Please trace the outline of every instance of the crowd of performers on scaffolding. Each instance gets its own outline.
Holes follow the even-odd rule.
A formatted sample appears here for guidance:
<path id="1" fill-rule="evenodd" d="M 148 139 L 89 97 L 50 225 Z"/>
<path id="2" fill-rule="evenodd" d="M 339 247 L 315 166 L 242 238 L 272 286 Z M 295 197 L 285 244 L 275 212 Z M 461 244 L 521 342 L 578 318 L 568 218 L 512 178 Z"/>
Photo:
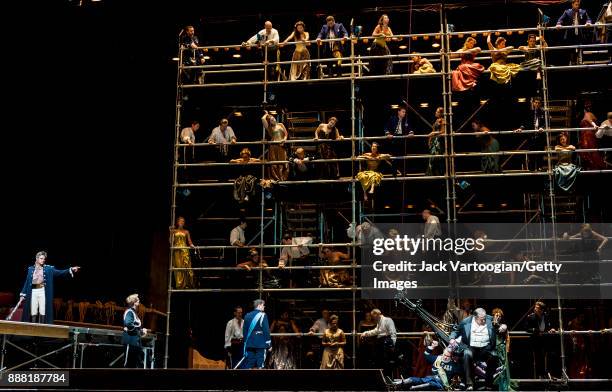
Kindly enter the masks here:
<path id="1" fill-rule="evenodd" d="M 330 117 L 313 130 L 313 136 L 302 144 L 297 142 L 285 143 L 289 138 L 287 127 L 266 110 L 261 119 L 269 141 L 265 155 L 254 157 L 249 147 L 240 148 L 238 157 L 230 156 L 238 148 L 232 147 L 239 139 L 226 118 L 222 119 L 203 142 L 216 146 L 216 153 L 207 155 L 206 161 L 228 162 L 239 166 L 239 172 L 234 179 L 234 199 L 240 203 L 246 203 L 253 199 L 258 189 L 271 190 L 277 183 L 285 181 L 334 180 L 342 176 L 340 161 L 328 161 L 340 158 L 350 158 L 339 155 L 340 143 L 344 138 L 339 129 L 337 117 Z M 577 132 L 545 132 L 545 119 L 542 98 L 533 97 L 523 119 L 514 123 L 512 140 L 506 135 L 506 150 L 514 151 L 516 155 L 533 151 L 540 153 L 527 155 L 520 169 L 533 172 L 547 170 L 548 153 L 552 156 L 552 167 L 558 188 L 566 192 L 572 192 L 579 170 L 604 170 L 612 168 L 612 156 L 606 150 L 612 146 L 612 112 L 608 112 L 606 120 L 600 122 L 594 113 L 590 101 L 586 101 L 576 126 L 581 129 Z M 425 133 L 417 131 L 408 121 L 406 106 L 399 104 L 397 110 L 381 128 L 380 140 L 364 143 L 364 152 L 355 157 L 358 167 L 356 178 L 362 186 L 364 201 L 368 200 L 381 183 L 385 173 L 394 177 L 405 175 L 418 175 L 419 165 L 427 176 L 449 176 L 445 157 L 449 152 L 446 147 L 448 131 L 443 107 L 436 108 L 431 130 Z M 503 150 L 498 135 L 478 118 L 470 120 L 474 143 L 480 153 L 489 154 L 479 156 L 481 173 L 502 173 L 504 169 L 500 160 Z M 181 130 L 180 140 L 184 145 L 180 151 L 180 163 L 198 163 L 193 145 L 198 141 L 196 135 L 200 127 L 199 121 L 193 121 L 191 125 Z M 425 165 L 411 162 L 403 174 L 398 161 L 414 154 L 405 152 L 406 145 L 411 145 L 428 155 Z M 265 172 L 261 170 L 261 164 L 265 164 Z M 595 151 L 581 151 L 574 153 L 575 149 Z M 570 142 L 575 138 L 576 144 Z"/>
<path id="2" fill-rule="evenodd" d="M 409 351 L 408 346 L 400 343 L 401 336 L 392 317 L 375 308 L 365 310 L 353 337 L 343 331 L 340 325 L 350 325 L 350 321 L 326 308 L 321 309 L 321 318 L 299 317 L 299 309 L 281 309 L 271 323 L 264 311 L 265 304 L 262 299 L 254 302 L 255 309 L 243 318 L 244 308 L 236 306 L 232 318 L 226 323 L 224 344 L 228 369 L 268 368 L 285 370 L 303 368 L 340 369 L 351 366 L 345 353 L 352 337 L 357 341 L 357 368 L 382 368 L 388 384 L 403 389 L 451 390 L 496 389 L 501 391 L 514 390 L 516 383 L 511 379 L 509 359 L 512 355 L 508 324 L 503 310 L 498 307 L 492 309 L 489 315 L 483 307 L 474 308 L 473 301 L 465 298 L 458 307 L 454 299 L 450 299 L 442 319 L 446 326 L 442 334 L 434 333 L 425 321 L 422 326 L 423 333 L 418 344 Z M 529 334 L 528 362 L 522 370 L 534 378 L 547 378 L 560 375 L 558 323 L 543 301 L 537 300 L 515 325 Z M 592 365 L 584 351 L 586 338 L 573 334 L 567 353 L 569 378 L 588 378 L 592 373 Z M 564 327 L 569 331 L 581 331 L 588 327 L 584 313 L 578 312 Z"/>
<path id="3" fill-rule="evenodd" d="M 242 43 L 243 47 L 259 49 L 262 63 L 266 58 L 268 63 L 281 62 L 281 48 L 285 47 L 292 48 L 293 52 L 289 67 L 288 74 L 281 64 L 267 64 L 267 80 L 306 80 L 312 77 L 310 45 L 315 41 L 318 55 L 321 60 L 317 67 L 317 78 L 342 76 L 342 58 L 348 55 L 345 44 L 348 39 L 361 34 L 361 25 L 349 32 L 343 23 L 337 22 L 334 16 L 328 15 L 315 39 L 312 40 L 304 22 L 298 20 L 294 25 L 293 30 L 282 42 L 280 33 L 269 20 L 264 23 L 264 28 Z M 485 33 L 487 48 L 490 52 L 492 62 L 489 68 L 491 80 L 501 84 L 507 84 L 521 70 L 535 70 L 540 78 L 539 70 L 541 66 L 540 49 L 547 46 L 543 35 L 529 34 L 527 42 L 515 47 L 506 45 L 507 38 L 497 34 L 497 38 L 492 43 L 491 33 Z M 570 8 L 563 12 L 556 22 L 556 27 L 569 26 L 578 26 L 574 29 L 563 29 L 558 32 L 564 45 L 582 45 L 592 43 L 608 43 L 610 34 L 606 24 L 612 22 L 612 10 L 609 2 L 598 19 L 594 22 L 582 5 L 580 0 L 573 0 Z M 452 57 L 461 58 L 461 64 L 453 73 L 453 89 L 460 91 L 474 87 L 478 78 L 486 68 L 475 62 L 475 58 L 480 52 L 476 38 L 470 36 L 465 41 L 462 47 L 454 52 Z M 368 49 L 368 56 L 388 56 L 392 55 L 389 43 L 400 40 L 391 30 L 389 15 L 382 14 L 371 32 L 372 42 Z M 183 50 L 183 66 L 200 66 L 206 63 L 204 51 L 200 45 L 193 26 L 187 26 L 181 38 L 181 46 Z M 369 74 L 379 75 L 392 74 L 394 65 L 392 57 L 366 59 Z M 429 60 L 414 51 L 408 65 L 411 73 L 434 73 L 438 72 Z M 184 84 L 204 84 L 204 73 L 202 68 L 189 68 L 184 71 Z M 582 49 L 573 49 L 570 56 L 570 64 L 583 64 Z M 519 65 L 507 61 L 508 54 L 514 51 L 524 54 L 525 60 Z"/>

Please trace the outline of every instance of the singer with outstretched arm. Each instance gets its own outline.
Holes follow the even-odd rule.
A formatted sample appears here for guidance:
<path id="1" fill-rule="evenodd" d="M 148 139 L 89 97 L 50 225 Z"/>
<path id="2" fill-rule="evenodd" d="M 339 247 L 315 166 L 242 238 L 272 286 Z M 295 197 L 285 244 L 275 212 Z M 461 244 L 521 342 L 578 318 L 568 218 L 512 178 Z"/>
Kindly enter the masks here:
<path id="1" fill-rule="evenodd" d="M 28 322 L 53 324 L 53 305 L 54 281 L 56 277 L 72 276 L 81 268 L 77 266 L 62 270 L 58 270 L 53 266 L 45 264 L 47 253 L 43 251 L 36 253 L 35 262 L 33 266 L 28 267 L 26 279 L 20 295 L 25 301 L 23 316 L 21 321 Z"/>

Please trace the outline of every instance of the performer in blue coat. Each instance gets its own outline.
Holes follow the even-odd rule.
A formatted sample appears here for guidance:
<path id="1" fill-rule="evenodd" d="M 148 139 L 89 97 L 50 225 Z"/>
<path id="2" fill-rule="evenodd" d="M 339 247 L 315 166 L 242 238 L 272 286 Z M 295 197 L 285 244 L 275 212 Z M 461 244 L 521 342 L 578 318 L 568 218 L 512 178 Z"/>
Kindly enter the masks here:
<path id="1" fill-rule="evenodd" d="M 72 276 L 81 268 L 77 266 L 62 270 L 58 270 L 53 266 L 45 264 L 47 253 L 43 251 L 36 253 L 35 265 L 28 267 L 26 279 L 20 295 L 25 301 L 23 316 L 22 321 L 29 322 L 53 324 L 53 309 L 54 287 L 54 281 L 55 277 Z"/>
<path id="2" fill-rule="evenodd" d="M 138 294 L 133 294 L 127 297 L 126 302 L 128 307 L 125 311 L 123 317 L 123 331 L 122 342 L 126 347 L 124 365 L 124 367 L 136 368 L 143 367 L 143 363 L 142 359 L 143 355 L 141 337 L 147 335 L 147 331 L 144 327 L 143 329 L 141 321 L 137 314 L 137 309 L 140 304 L 140 300 Z"/>
<path id="3" fill-rule="evenodd" d="M 243 330 L 244 342 L 244 351 L 242 360 L 236 366 L 236 368 L 246 369 L 259 368 L 263 368 L 265 363 L 266 354 L 266 350 L 271 351 L 271 339 L 268 319 L 265 313 L 265 301 L 261 299 L 256 299 L 253 304 L 255 309 L 247 314 L 244 320 Z"/>

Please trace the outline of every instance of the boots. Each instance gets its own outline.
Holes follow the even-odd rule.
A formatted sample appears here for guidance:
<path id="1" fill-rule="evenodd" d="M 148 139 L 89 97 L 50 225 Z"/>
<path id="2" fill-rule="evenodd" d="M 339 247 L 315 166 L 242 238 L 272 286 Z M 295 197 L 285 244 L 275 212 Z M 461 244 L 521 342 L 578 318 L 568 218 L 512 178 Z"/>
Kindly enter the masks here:
<path id="1" fill-rule="evenodd" d="M 39 316 L 37 315 L 32 315 L 31 318 L 31 322 L 34 323 L 39 323 Z"/>

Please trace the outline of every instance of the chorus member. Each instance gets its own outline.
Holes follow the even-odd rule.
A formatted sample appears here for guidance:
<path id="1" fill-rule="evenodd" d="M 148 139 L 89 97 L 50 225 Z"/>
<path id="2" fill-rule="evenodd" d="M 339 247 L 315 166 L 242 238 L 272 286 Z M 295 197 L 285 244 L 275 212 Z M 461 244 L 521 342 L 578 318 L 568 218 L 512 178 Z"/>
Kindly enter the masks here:
<path id="1" fill-rule="evenodd" d="M 376 337 L 375 360 L 376 366 L 383 369 L 384 374 L 389 376 L 392 374 L 393 366 L 395 359 L 395 346 L 397 337 L 397 333 L 394 322 L 390 317 L 385 317 L 379 309 L 374 309 L 371 311 L 372 317 L 377 324 L 375 328 L 360 334 L 360 339 L 371 337 Z"/>
<path id="2" fill-rule="evenodd" d="M 439 238 L 442 234 L 440 222 L 438 217 L 432 214 L 431 210 L 427 209 L 424 209 L 421 214 L 422 219 L 425 223 L 423 236 L 427 239 L 434 238 Z"/>
<path id="3" fill-rule="evenodd" d="M 219 149 L 222 159 L 226 158 L 228 154 L 228 144 L 235 144 L 237 141 L 235 134 L 227 119 L 224 118 L 219 121 L 219 125 L 213 129 L 208 139 L 208 143 L 218 145 Z"/>
<path id="4" fill-rule="evenodd" d="M 243 332 L 244 323 L 243 314 L 243 310 L 241 306 L 235 306 L 233 314 L 233 318 L 227 322 L 225 332 L 225 340 L 224 347 L 229 358 L 229 368 L 232 369 L 237 365 L 243 354 L 243 343 L 244 339 Z"/>
<path id="5" fill-rule="evenodd" d="M 173 267 L 176 268 L 188 268 L 188 270 L 180 270 L 174 271 L 175 289 L 181 289 L 194 288 L 194 273 L 192 269 L 192 265 L 190 253 L 190 248 L 196 248 L 191 239 L 190 232 L 185 227 L 185 218 L 179 216 L 176 221 L 175 226 L 170 226 L 170 242 L 172 247 Z"/>
<path id="6" fill-rule="evenodd" d="M 293 154 L 289 157 L 290 177 L 294 180 L 308 180 L 313 178 L 314 174 L 314 169 L 312 163 L 316 157 L 307 155 L 305 149 L 302 147 L 298 147 Z"/>
<path id="7" fill-rule="evenodd" d="M 272 142 L 278 142 L 269 145 L 268 158 L 269 161 L 287 161 L 287 153 L 284 144 L 288 137 L 288 133 L 283 123 L 278 123 L 275 118 L 266 111 L 265 112 L 261 119 L 264 127 L 267 131 Z M 283 164 L 276 164 L 268 166 L 268 178 L 277 181 L 283 181 L 287 180 L 289 171 L 287 162 Z"/>
<path id="8" fill-rule="evenodd" d="M 595 149 L 599 148 L 599 141 L 596 136 L 596 131 L 599 129 L 596 123 L 597 119 L 593 113 L 589 111 L 585 111 L 584 116 L 579 124 L 580 128 L 585 128 L 580 131 L 579 145 L 579 149 Z M 606 164 L 600 151 L 591 151 L 589 152 L 580 152 L 581 164 L 584 169 L 591 170 L 601 170 L 606 168 Z"/>
<path id="9" fill-rule="evenodd" d="M 600 126 L 596 132 L 596 138 L 600 139 L 601 144 L 600 145 L 604 148 L 608 148 L 612 147 L 612 112 L 608 112 L 606 120 L 600 124 Z M 608 151 L 605 155 L 607 155 L 605 159 L 608 163 L 609 166 L 612 161 L 612 152 Z M 612 1 L 610 4 L 612 5 Z"/>
<path id="10" fill-rule="evenodd" d="M 238 268 L 244 269 L 248 271 L 262 267 L 263 268 L 267 268 L 268 266 L 267 264 L 259 254 L 256 248 L 251 248 L 249 251 L 249 256 L 248 260 L 237 265 Z"/>
<path id="11" fill-rule="evenodd" d="M 310 252 L 308 247 L 301 245 L 295 246 L 286 246 L 281 248 L 279 260 L 278 264 L 279 268 L 283 268 L 286 266 L 291 266 L 294 260 L 302 259 L 307 256 Z M 282 243 L 284 245 L 293 245 L 293 238 L 290 234 L 286 234 L 283 236 Z"/>
<path id="12" fill-rule="evenodd" d="M 495 46 L 491 42 L 491 36 L 490 32 L 487 36 L 487 43 L 488 47 L 491 52 L 492 63 L 489 67 L 490 75 L 490 79 L 499 84 L 505 85 L 510 83 L 512 78 L 517 75 L 521 68 L 518 64 L 512 63 L 508 63 L 507 60 L 508 54 L 515 48 L 511 46 L 506 46 L 506 39 L 503 37 L 498 37 L 495 41 Z"/>
<path id="13" fill-rule="evenodd" d="M 378 147 L 380 146 L 375 141 L 371 146 L 371 151 L 363 154 L 357 157 L 358 159 L 362 159 L 366 161 L 367 170 L 358 172 L 356 178 L 361 183 L 364 193 L 364 200 L 368 201 L 368 194 L 374 194 L 375 188 L 377 186 L 381 183 L 383 176 L 379 170 L 380 163 L 384 161 L 392 166 L 391 159 L 391 155 L 379 153 Z"/>
<path id="14" fill-rule="evenodd" d="M 450 335 L 450 345 L 457 343 L 457 339 L 461 337 L 461 343 L 466 345 L 463 356 L 463 367 L 465 372 L 466 384 L 467 390 L 473 390 L 474 386 L 473 372 L 475 363 L 483 361 L 487 363 L 486 370 L 486 384 L 488 387 L 492 386 L 493 376 L 497 367 L 497 360 L 495 355 L 496 349 L 496 330 L 493 325 L 493 318 L 486 314 L 485 310 L 481 308 L 477 308 L 472 316 L 466 318 L 459 324 L 454 326 L 453 330 Z"/>
<path id="15" fill-rule="evenodd" d="M 580 8 L 581 4 L 581 0 L 573 0 L 571 3 L 571 8 L 564 11 L 558 20 L 556 26 L 558 30 L 562 26 L 576 26 L 572 29 L 565 29 L 563 34 L 564 44 L 567 45 L 581 45 L 587 43 L 587 30 L 577 26 L 590 26 L 592 22 L 590 17 L 585 9 Z M 571 64 L 582 64 L 582 50 L 577 48 L 572 51 Z"/>
<path id="16" fill-rule="evenodd" d="M 290 80 L 305 80 L 310 79 L 311 66 L 310 63 L 310 54 L 307 45 L 310 45 L 308 41 L 310 37 L 308 32 L 305 29 L 305 25 L 303 21 L 297 21 L 294 26 L 294 31 L 283 41 L 281 45 L 294 41 L 295 45 L 290 71 Z"/>
<path id="17" fill-rule="evenodd" d="M 342 140 L 344 139 L 337 127 L 338 121 L 336 117 L 330 117 L 327 123 L 321 123 L 315 131 L 314 140 L 318 142 L 317 147 L 317 155 L 322 159 L 337 159 L 337 154 L 330 140 Z M 339 166 L 338 162 L 328 162 L 320 165 L 321 169 L 320 177 L 323 179 L 336 179 L 340 176 L 339 171 Z"/>
<path id="18" fill-rule="evenodd" d="M 316 333 L 324 333 L 325 330 L 329 328 L 330 318 L 330 313 L 328 309 L 322 309 L 321 312 L 321 317 L 315 321 L 309 330 L 309 334 L 312 335 Z"/>
<path id="19" fill-rule="evenodd" d="M 511 379 L 510 372 L 510 363 L 508 358 L 508 354 L 510 349 L 510 341 L 509 332 L 507 326 L 504 322 L 504 311 L 500 308 L 494 308 L 491 313 L 493 317 L 492 324 L 496 331 L 496 355 L 499 361 L 499 366 L 494 377 L 497 385 L 501 391 L 507 391 L 516 388 L 516 382 Z"/>
<path id="20" fill-rule="evenodd" d="M 534 306 L 533 311 L 527 317 L 525 323 L 525 329 L 530 335 L 530 344 L 533 355 L 533 361 L 535 373 L 534 378 L 546 378 L 549 370 L 546 368 L 549 346 L 552 342 L 547 333 L 553 333 L 556 331 L 552 326 L 550 317 L 547 312 L 547 305 L 543 302 L 537 301 Z"/>
<path id="21" fill-rule="evenodd" d="M 54 320 L 53 308 L 54 288 L 55 278 L 64 277 L 68 276 L 73 277 L 75 273 L 79 271 L 80 267 L 76 266 L 61 270 L 55 268 L 54 266 L 46 264 L 47 254 L 44 250 L 35 254 L 34 265 L 28 267 L 25 281 L 22 289 L 20 295 L 24 302 L 22 321 L 45 324 L 53 324 Z"/>
<path id="22" fill-rule="evenodd" d="M 234 180 L 234 191 L 233 193 L 234 199 L 240 203 L 248 202 L 255 194 L 255 188 L 257 180 L 256 176 L 253 175 L 251 171 L 245 171 Z M 256 163 L 261 163 L 260 159 L 251 157 L 251 151 L 247 148 L 243 148 L 240 153 L 240 158 L 230 160 L 230 163 L 245 165 Z"/>
<path id="23" fill-rule="evenodd" d="M 476 45 L 476 39 L 472 37 L 468 37 L 461 49 L 451 54 L 451 57 L 461 57 L 461 62 L 457 69 L 452 71 L 452 91 L 463 91 L 475 89 L 479 77 L 484 71 L 484 66 L 478 63 L 474 62 L 476 55 L 481 52 L 481 48 Z"/>
<path id="24" fill-rule="evenodd" d="M 536 36 L 536 34 L 528 34 L 527 45 L 522 45 L 517 48 L 524 53 L 525 57 L 524 61 L 520 65 L 522 69 L 532 70 L 537 72 L 537 80 L 541 79 L 541 68 L 542 64 L 541 57 L 541 50 L 548 46 L 543 36 Z M 540 44 L 536 44 L 539 40 Z"/>
<path id="25" fill-rule="evenodd" d="M 320 269 L 320 281 L 321 287 L 344 287 L 351 284 L 351 277 L 346 269 L 338 269 Z M 338 251 L 334 251 L 328 247 L 324 247 L 318 256 L 324 261 L 326 265 L 337 266 L 350 260 L 349 254 Z"/>
<path id="26" fill-rule="evenodd" d="M 196 134 L 200 127 L 200 123 L 196 120 L 192 120 L 189 127 L 183 128 L 180 133 L 180 141 L 182 144 L 186 144 L 189 146 L 184 146 L 182 150 L 182 163 L 191 163 L 195 161 L 195 150 L 194 146 L 196 142 Z"/>
<path id="27" fill-rule="evenodd" d="M 280 40 L 278 31 L 273 26 L 271 21 L 266 21 L 264 24 L 264 28 L 257 33 L 241 45 L 249 47 L 255 45 L 262 50 L 261 57 L 262 62 L 267 60 L 268 64 L 279 60 L 278 49 L 279 42 Z M 280 64 L 270 64 L 266 66 L 267 80 L 277 80 L 280 73 Z"/>
<path id="28" fill-rule="evenodd" d="M 413 51 L 412 55 L 411 72 L 409 73 L 418 74 L 435 73 L 436 71 L 431 62 L 427 59 L 423 57 L 419 54 Z"/>
<path id="29" fill-rule="evenodd" d="M 374 41 L 370 49 L 370 56 L 387 56 L 391 54 L 387 41 L 392 40 L 393 33 L 389 25 L 389 15 L 383 14 L 379 19 L 377 24 L 372 34 Z M 370 70 L 372 74 L 387 75 L 392 73 L 393 63 L 392 58 L 370 59 Z"/>
<path id="30" fill-rule="evenodd" d="M 569 143 L 569 135 L 564 132 L 559 135 L 557 144 L 555 147 L 558 157 L 557 164 L 553 170 L 557 186 L 561 189 L 567 192 L 571 191 L 573 188 L 577 179 L 580 169 L 573 163 L 572 156 L 576 148 Z"/>
<path id="31" fill-rule="evenodd" d="M 138 308 L 140 304 L 140 300 L 138 294 L 132 294 L 126 298 L 127 309 L 124 311 L 123 318 L 123 327 L 122 344 L 126 346 L 124 360 L 124 368 L 139 368 L 143 367 L 143 354 L 141 338 L 147 334 L 147 329 L 142 327 L 142 323 L 137 313 Z"/>
<path id="32" fill-rule="evenodd" d="M 272 349 L 270 332 L 268 318 L 265 312 L 265 300 L 258 299 L 253 302 L 254 310 L 248 313 L 245 317 L 243 327 L 244 345 L 243 358 L 237 366 L 243 369 L 250 369 L 255 368 L 262 369 L 265 364 L 266 351 L 271 351 Z"/>
<path id="33" fill-rule="evenodd" d="M 407 114 L 407 110 L 405 106 L 399 106 L 396 113 L 390 117 L 385 125 L 384 130 L 385 136 L 389 137 L 405 135 L 414 134 L 414 132 L 411 127 L 408 121 Z"/>
<path id="34" fill-rule="evenodd" d="M 529 112 L 523 119 L 519 128 L 515 129 L 515 132 L 519 133 L 526 129 L 531 131 L 536 129 L 538 133 L 533 133 L 528 135 L 523 143 L 526 143 L 527 147 L 530 151 L 542 151 L 546 146 L 546 139 L 544 133 L 544 128 L 546 127 L 544 110 L 542 106 L 542 100 L 538 97 L 531 98 L 531 104 Z M 537 170 L 541 165 L 542 158 L 538 155 L 532 155 L 528 169 Z"/>
<path id="35" fill-rule="evenodd" d="M 205 60 L 203 50 L 198 48 L 199 46 L 199 40 L 195 33 L 194 27 L 190 25 L 185 27 L 184 32 L 180 39 L 182 51 L 182 62 L 183 66 L 199 66 L 204 64 Z M 203 84 L 203 70 L 199 68 L 197 69 L 182 69 L 183 79 L 183 83 L 190 84 Z"/>
<path id="36" fill-rule="evenodd" d="M 490 129 L 482 124 L 479 120 L 474 120 L 472 123 L 472 131 L 482 133 L 476 136 L 481 145 L 481 153 L 498 153 L 500 149 L 499 141 L 490 134 Z M 485 173 L 497 173 L 501 172 L 499 163 L 500 157 L 499 155 L 485 155 L 481 157 L 481 170 Z"/>
<path id="37" fill-rule="evenodd" d="M 338 321 L 339 319 L 337 315 L 331 315 L 329 327 L 325 330 L 322 341 L 322 346 L 324 347 L 320 369 L 344 369 L 344 347 L 346 344 L 346 338 L 343 330 L 338 327 Z"/>
<path id="38" fill-rule="evenodd" d="M 246 246 L 245 231 L 247 227 L 247 220 L 243 218 L 239 220 L 239 225 L 233 228 L 230 233 L 230 237 L 229 241 L 231 246 L 242 247 Z"/>
<path id="39" fill-rule="evenodd" d="M 444 117 L 444 110 L 442 107 L 438 107 L 435 112 L 435 120 L 431 131 L 428 136 L 428 153 L 433 156 L 428 158 L 428 165 L 426 171 L 426 176 L 441 176 L 445 174 L 445 161 L 444 157 L 439 157 L 436 155 L 444 155 L 445 149 L 446 121 Z"/>
<path id="40" fill-rule="evenodd" d="M 326 24 L 323 25 L 317 37 L 317 41 L 318 45 L 321 45 L 323 39 L 331 41 L 326 42 L 323 44 L 324 50 L 323 57 L 330 58 L 335 58 L 336 60 L 332 62 L 327 62 L 332 65 L 327 67 L 328 73 L 328 77 L 337 76 L 341 76 L 342 74 L 341 66 L 343 53 L 343 42 L 335 39 L 348 38 L 348 32 L 342 23 L 336 23 L 335 18 L 331 15 L 326 18 Z"/>

